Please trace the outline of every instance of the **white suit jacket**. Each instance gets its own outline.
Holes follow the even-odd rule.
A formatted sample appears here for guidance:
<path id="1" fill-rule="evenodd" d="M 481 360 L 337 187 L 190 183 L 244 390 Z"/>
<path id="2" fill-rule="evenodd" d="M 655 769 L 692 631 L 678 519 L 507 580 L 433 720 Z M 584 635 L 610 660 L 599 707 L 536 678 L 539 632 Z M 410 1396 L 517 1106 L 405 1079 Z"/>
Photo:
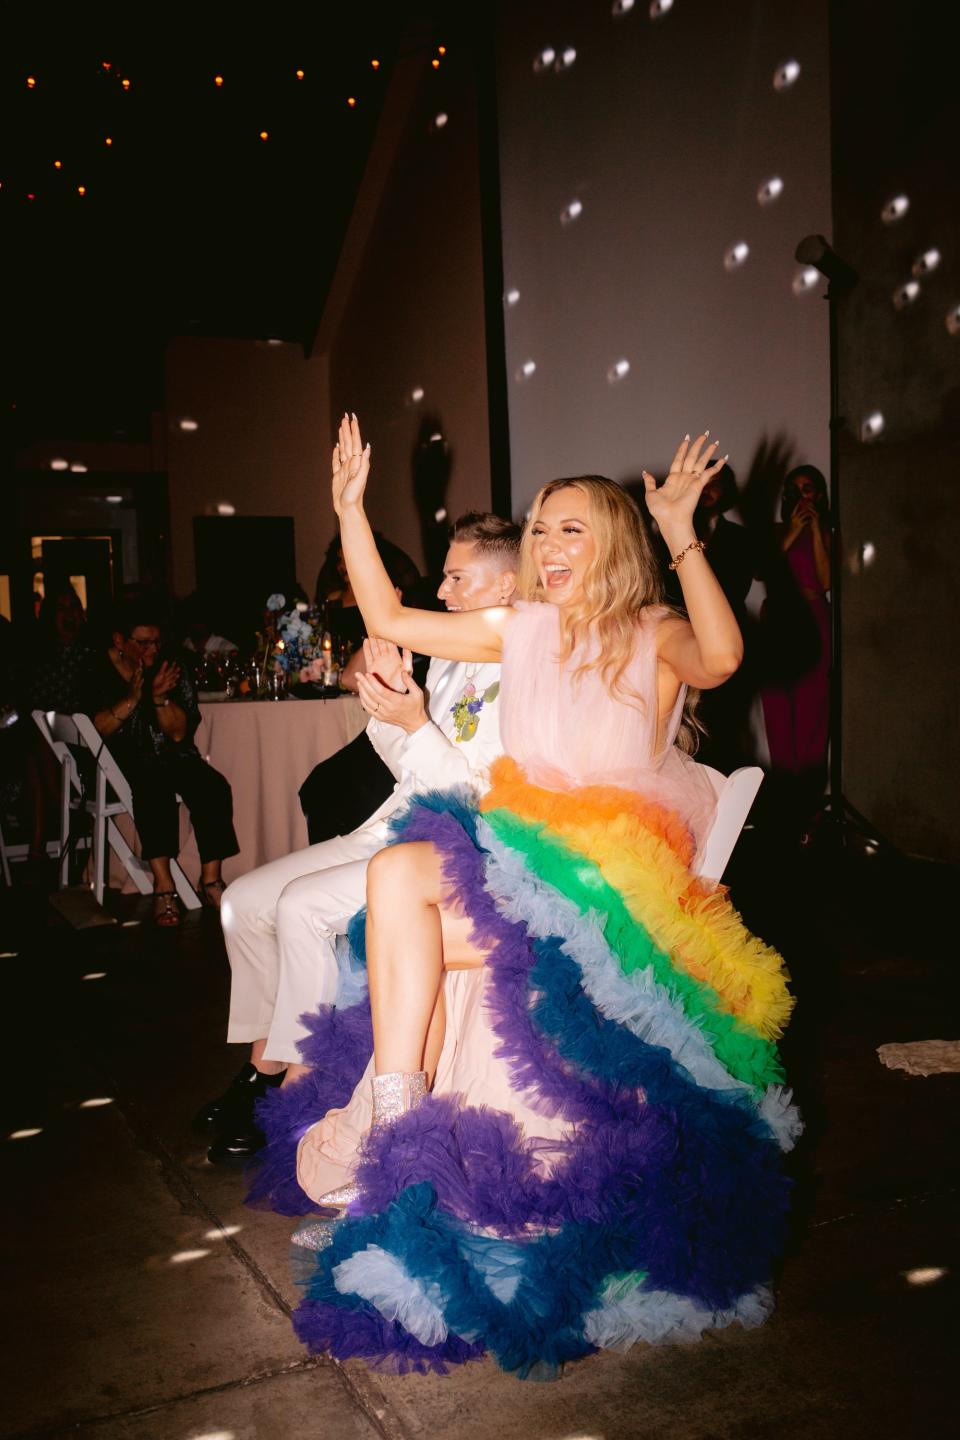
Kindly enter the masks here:
<path id="1" fill-rule="evenodd" d="M 485 701 L 477 717 L 477 732 L 468 740 L 458 741 L 452 709 L 463 695 L 466 685 L 473 684 L 478 699 L 494 685 L 499 687 L 500 665 L 492 663 L 460 662 L 433 659 L 426 678 L 428 722 L 410 736 L 404 730 L 371 717 L 366 730 L 371 743 L 398 781 L 391 795 L 359 829 L 379 826 L 415 792 L 469 783 L 480 793 L 487 787 L 490 764 L 503 752 L 499 730 L 499 693 Z"/>

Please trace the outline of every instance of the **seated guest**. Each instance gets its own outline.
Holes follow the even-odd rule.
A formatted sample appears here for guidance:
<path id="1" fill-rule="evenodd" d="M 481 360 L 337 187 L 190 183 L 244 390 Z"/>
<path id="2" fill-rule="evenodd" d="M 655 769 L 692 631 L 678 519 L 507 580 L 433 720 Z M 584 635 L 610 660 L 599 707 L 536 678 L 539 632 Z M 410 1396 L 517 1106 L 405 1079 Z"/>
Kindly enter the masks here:
<path id="1" fill-rule="evenodd" d="M 202 903 L 218 909 L 223 885 L 220 862 L 239 850 L 232 822 L 232 796 L 229 783 L 200 756 L 192 740 L 200 718 L 190 677 L 174 658 L 160 656 L 161 632 L 155 614 L 146 604 L 133 602 L 120 613 L 108 649 L 93 656 L 84 678 L 82 710 L 89 714 L 130 784 L 142 856 L 149 863 L 154 879 L 154 917 L 158 926 L 177 926 L 182 916 L 169 865 L 179 848 L 178 794 L 189 809 L 202 866 L 198 892 Z"/>
<path id="2" fill-rule="evenodd" d="M 57 833 L 61 777 L 59 763 L 29 716 L 34 709 L 70 714 L 80 708 L 80 679 L 90 662 L 92 648 L 87 638 L 86 616 L 76 591 L 67 579 L 49 585 L 41 606 L 31 655 L 26 667 L 26 704 L 21 719 L 26 746 L 26 768 L 31 804 L 29 862 L 32 869 L 44 866 L 46 858 L 46 836 Z"/>
<path id="3" fill-rule="evenodd" d="M 360 612 L 349 581 L 343 559 L 339 534 L 329 544 L 316 584 L 316 605 L 326 607 L 328 628 L 338 644 L 357 650 L 366 634 Z M 420 579 L 418 569 L 408 555 L 378 532 L 374 532 L 378 550 L 388 575 L 401 596 L 409 593 Z M 353 680 L 348 686 L 356 694 L 356 684 Z"/>
<path id="4" fill-rule="evenodd" d="M 366 733 L 397 779 L 391 795 L 356 829 L 254 870 L 231 884 L 223 899 L 222 920 L 232 975 L 228 1043 L 250 1043 L 250 1058 L 225 1095 L 205 1106 L 196 1120 L 220 1133 L 207 1154 L 213 1163 L 244 1159 L 263 1146 L 264 1138 L 254 1122 L 254 1103 L 273 1086 L 305 1074 L 297 1045 L 306 1034 L 299 1017 L 334 999 L 338 982 L 333 940 L 364 900 L 367 862 L 387 842 L 388 820 L 414 792 L 462 782 L 484 784 L 486 770 L 501 750 L 498 713 L 499 665 L 434 660 L 428 669 L 426 695 L 410 675 L 410 656 L 380 641 L 366 641 L 369 672 L 358 679 L 361 702 L 372 717 Z M 515 586 L 520 527 L 494 516 L 470 513 L 453 524 L 439 597 L 449 610 L 471 610 L 510 602 Z"/>
<path id="5" fill-rule="evenodd" d="M 199 656 L 227 657 L 238 653 L 238 647 L 232 640 L 214 632 L 212 608 L 201 595 L 194 593 L 183 604 L 183 648 Z"/>

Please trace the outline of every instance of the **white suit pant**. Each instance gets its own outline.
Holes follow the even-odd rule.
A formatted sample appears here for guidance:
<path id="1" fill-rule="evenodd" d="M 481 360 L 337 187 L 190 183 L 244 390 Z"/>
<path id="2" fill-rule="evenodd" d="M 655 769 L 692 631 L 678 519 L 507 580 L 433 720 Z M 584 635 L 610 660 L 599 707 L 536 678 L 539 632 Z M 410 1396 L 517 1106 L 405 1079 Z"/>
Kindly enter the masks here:
<path id="1" fill-rule="evenodd" d="M 307 1034 L 298 1017 L 336 999 L 337 975 L 334 947 L 335 935 L 344 933 L 353 914 L 365 903 L 367 861 L 385 845 L 387 826 L 378 824 L 342 837 L 336 837 L 255 869 L 231 883 L 222 896 L 221 918 L 232 975 L 227 1043 L 267 1041 L 264 1058 L 275 1062 L 302 1063 L 298 1043 Z"/>

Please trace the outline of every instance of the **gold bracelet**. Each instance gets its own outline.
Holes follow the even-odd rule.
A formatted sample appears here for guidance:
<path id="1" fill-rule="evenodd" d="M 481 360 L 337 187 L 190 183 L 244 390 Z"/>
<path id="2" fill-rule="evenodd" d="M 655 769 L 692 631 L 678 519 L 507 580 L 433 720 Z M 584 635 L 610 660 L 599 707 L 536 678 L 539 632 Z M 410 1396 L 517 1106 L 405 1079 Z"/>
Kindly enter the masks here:
<path id="1" fill-rule="evenodd" d="M 704 552 L 706 549 L 706 542 L 702 540 L 694 540 L 676 555 L 669 565 L 669 569 L 673 571 L 677 570 L 686 554 L 690 551 L 697 551 Z"/>

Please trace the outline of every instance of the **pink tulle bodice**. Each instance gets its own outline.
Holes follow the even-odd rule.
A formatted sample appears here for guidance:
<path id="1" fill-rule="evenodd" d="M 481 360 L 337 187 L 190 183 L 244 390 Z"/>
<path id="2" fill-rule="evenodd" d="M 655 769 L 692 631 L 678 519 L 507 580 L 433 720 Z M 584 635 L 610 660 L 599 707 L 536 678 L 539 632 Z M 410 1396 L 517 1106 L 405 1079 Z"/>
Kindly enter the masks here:
<path id="1" fill-rule="evenodd" d="M 578 649 L 567 663 L 560 664 L 560 611 L 544 602 L 518 602 L 504 640 L 500 725 L 504 751 L 521 766 L 531 783 L 562 791 L 585 785 L 612 785 L 644 794 L 682 815 L 699 842 L 707 832 L 715 809 L 715 792 L 703 769 L 674 746 L 686 693 L 683 687 L 667 722 L 662 749 L 657 750 L 658 723 L 656 629 L 666 610 L 652 607 L 639 618 L 634 656 L 624 675 L 624 685 L 642 699 L 614 698 L 597 670 L 574 674 L 585 653 Z"/>

